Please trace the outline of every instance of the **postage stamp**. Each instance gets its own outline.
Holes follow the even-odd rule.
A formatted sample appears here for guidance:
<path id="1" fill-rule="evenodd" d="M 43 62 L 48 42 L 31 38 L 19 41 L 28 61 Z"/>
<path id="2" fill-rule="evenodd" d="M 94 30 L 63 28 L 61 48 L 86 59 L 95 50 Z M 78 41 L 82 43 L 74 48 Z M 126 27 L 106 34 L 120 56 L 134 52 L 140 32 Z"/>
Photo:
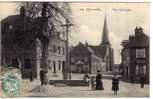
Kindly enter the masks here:
<path id="1" fill-rule="evenodd" d="M 0 34 L 1 38 L 0 43 L 1 51 L 1 62 L 2 70 L 1 81 L 2 97 L 19 97 L 17 96 L 25 97 L 80 97 L 129 97 L 150 97 L 150 27 L 150 4 L 149 0 L 144 0 L 144 2 L 125 2 L 103 2 L 77 1 L 75 2 L 65 2 L 61 1 L 57 2 L 48 1 L 44 2 L 34 2 L 30 1 L 24 2 L 0 2 L 0 28 L 1 32 Z"/>
<path id="2" fill-rule="evenodd" d="M 16 97 L 21 96 L 22 92 L 22 89 L 21 84 L 22 86 L 21 72 L 15 68 L 13 67 L 8 67 L 4 69 L 3 69 L 1 81 L 2 95 L 2 97 Z"/>

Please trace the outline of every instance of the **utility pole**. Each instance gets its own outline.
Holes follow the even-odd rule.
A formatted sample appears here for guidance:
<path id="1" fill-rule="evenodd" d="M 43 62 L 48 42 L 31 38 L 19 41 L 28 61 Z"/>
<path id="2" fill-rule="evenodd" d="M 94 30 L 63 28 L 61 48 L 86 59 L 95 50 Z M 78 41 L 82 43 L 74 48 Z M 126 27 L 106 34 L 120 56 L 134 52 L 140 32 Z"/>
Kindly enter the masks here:
<path id="1" fill-rule="evenodd" d="M 68 72 L 68 76 L 67 80 L 68 78 L 71 79 L 71 69 L 69 63 L 69 40 L 68 35 L 69 29 L 73 24 L 68 21 L 70 20 L 66 18 L 66 23 L 61 25 L 62 27 L 66 27 L 66 76 Z"/>

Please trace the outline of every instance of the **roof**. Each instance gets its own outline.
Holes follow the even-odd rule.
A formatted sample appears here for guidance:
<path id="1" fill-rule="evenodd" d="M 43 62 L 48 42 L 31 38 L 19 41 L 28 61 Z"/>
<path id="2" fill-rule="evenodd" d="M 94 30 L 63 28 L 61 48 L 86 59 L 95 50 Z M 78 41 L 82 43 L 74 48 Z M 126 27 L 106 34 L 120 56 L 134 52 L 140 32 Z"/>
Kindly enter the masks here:
<path id="1" fill-rule="evenodd" d="M 90 48 L 94 50 L 95 55 L 103 58 L 105 57 L 106 49 L 106 47 L 104 46 L 89 46 Z"/>
<path id="2" fill-rule="evenodd" d="M 140 33 L 140 34 L 136 36 L 131 39 L 128 45 L 130 46 L 128 47 L 149 47 L 149 37 L 144 33 Z"/>
<path id="3" fill-rule="evenodd" d="M 105 16 L 103 28 L 102 38 L 101 45 L 104 45 L 108 43 L 109 44 L 110 44 L 108 36 L 109 31 L 108 33 L 107 21 L 106 16 Z"/>
<path id="4" fill-rule="evenodd" d="M 93 50 L 90 48 L 84 45 L 83 43 L 79 43 L 77 46 L 73 47 L 73 49 L 69 52 L 72 54 L 83 54 L 81 55 L 86 54 L 93 54 Z"/>

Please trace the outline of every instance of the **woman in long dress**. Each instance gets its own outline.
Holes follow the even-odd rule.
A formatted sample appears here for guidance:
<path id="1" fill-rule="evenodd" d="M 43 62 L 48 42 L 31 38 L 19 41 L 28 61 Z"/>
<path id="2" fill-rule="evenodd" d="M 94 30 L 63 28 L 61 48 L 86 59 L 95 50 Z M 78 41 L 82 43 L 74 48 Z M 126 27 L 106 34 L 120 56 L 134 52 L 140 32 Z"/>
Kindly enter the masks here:
<path id="1" fill-rule="evenodd" d="M 96 78 L 96 88 L 94 89 L 99 90 L 104 90 L 103 85 L 103 83 L 101 79 L 102 79 L 102 76 L 100 72 L 102 71 L 96 71 L 98 72 Z"/>

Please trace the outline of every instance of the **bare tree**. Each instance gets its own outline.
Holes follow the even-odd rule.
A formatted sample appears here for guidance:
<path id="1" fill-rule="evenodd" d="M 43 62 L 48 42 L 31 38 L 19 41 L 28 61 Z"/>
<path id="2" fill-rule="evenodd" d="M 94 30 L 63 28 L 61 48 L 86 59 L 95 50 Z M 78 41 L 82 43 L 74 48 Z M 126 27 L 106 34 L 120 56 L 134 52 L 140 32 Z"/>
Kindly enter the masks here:
<path id="1" fill-rule="evenodd" d="M 31 32 L 32 30 L 35 34 L 35 39 L 38 38 L 41 42 L 42 48 L 42 52 L 41 65 L 45 71 L 47 69 L 47 65 L 48 51 L 49 42 L 49 37 L 54 35 L 57 31 L 61 29 L 61 24 L 65 23 L 68 19 L 70 24 L 72 22 L 71 13 L 71 9 L 68 3 L 62 2 L 58 3 L 60 2 L 26 2 L 22 4 L 24 5 L 26 10 L 26 15 L 31 18 L 27 21 L 25 18 L 26 22 L 25 30 Z"/>

